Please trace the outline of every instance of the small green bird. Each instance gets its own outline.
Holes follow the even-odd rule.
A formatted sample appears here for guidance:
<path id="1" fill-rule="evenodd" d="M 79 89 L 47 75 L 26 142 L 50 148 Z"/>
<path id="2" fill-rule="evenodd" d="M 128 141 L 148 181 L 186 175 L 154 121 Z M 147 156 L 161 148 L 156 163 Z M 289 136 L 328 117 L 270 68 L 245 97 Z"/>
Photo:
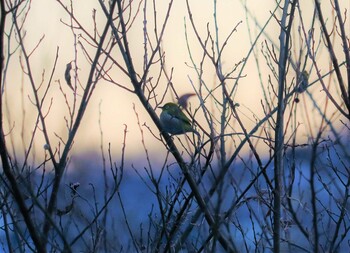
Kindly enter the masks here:
<path id="1" fill-rule="evenodd" d="M 163 106 L 159 108 L 162 108 L 162 112 L 160 115 L 160 121 L 165 131 L 170 134 L 175 135 L 183 134 L 187 132 L 192 132 L 196 134 L 196 135 L 200 135 L 199 134 L 195 129 L 193 129 L 191 122 L 188 118 L 182 111 L 177 104 L 173 103 L 167 103 Z"/>
<path id="2" fill-rule="evenodd" d="M 298 80 L 298 85 L 296 91 L 299 93 L 303 93 L 308 88 L 309 82 L 308 83 L 309 74 L 308 72 L 304 70 L 302 73 L 300 73 Z"/>

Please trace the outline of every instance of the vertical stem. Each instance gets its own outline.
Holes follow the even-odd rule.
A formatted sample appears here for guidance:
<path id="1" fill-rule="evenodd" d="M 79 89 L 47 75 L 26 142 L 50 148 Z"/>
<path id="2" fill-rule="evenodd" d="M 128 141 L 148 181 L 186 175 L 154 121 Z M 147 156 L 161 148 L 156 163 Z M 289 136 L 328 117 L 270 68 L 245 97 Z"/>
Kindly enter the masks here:
<path id="1" fill-rule="evenodd" d="M 347 93 L 348 98 L 347 98 L 349 102 L 350 100 L 350 54 L 347 36 L 345 30 L 345 23 L 343 20 L 340 9 L 339 2 L 340 1 L 336 0 L 334 2 L 334 6 L 337 14 L 337 18 L 339 25 L 340 31 L 340 35 L 342 42 L 343 50 L 345 57 L 348 81 L 347 79 L 347 83 L 348 82 L 347 86 L 347 90 L 348 94 Z"/>
<path id="2" fill-rule="evenodd" d="M 339 87 L 341 92 L 342 98 L 347 109 L 347 114 L 343 116 L 346 116 L 349 120 L 350 118 L 350 100 L 349 96 L 347 93 L 343 78 L 340 70 L 338 60 L 335 54 L 334 48 L 330 38 L 330 34 L 327 29 L 326 25 L 321 8 L 320 2 L 319 0 L 315 0 L 315 5 L 317 13 L 321 26 L 325 41 L 325 44 L 328 50 L 338 81 Z M 350 61 L 349 57 L 346 57 L 347 62 L 349 59 Z M 337 19 L 341 18 L 337 15 Z M 348 52 L 345 52 L 345 57 L 347 53 Z M 342 32 L 341 30 L 341 34 L 343 34 Z M 346 67 L 349 68 L 349 66 Z"/>
<path id="3" fill-rule="evenodd" d="M 320 137 L 321 139 L 321 134 L 322 132 L 320 131 L 317 136 L 312 147 L 312 154 L 310 164 L 310 176 L 311 202 L 312 213 L 313 233 L 313 237 L 314 241 L 313 245 L 314 245 L 313 251 L 314 253 L 318 253 L 319 243 L 318 221 L 318 216 L 317 203 L 316 205 L 317 199 L 317 195 L 315 179 L 316 169 L 315 170 L 317 155 L 317 150 Z"/>
<path id="4" fill-rule="evenodd" d="M 217 76 L 218 76 L 221 83 L 222 91 L 222 99 L 223 103 L 222 107 L 220 132 L 220 166 L 221 168 L 225 165 L 226 161 L 225 137 L 226 118 L 227 108 L 227 100 L 225 92 L 225 78 L 222 74 L 221 56 L 220 52 L 219 39 L 219 33 L 218 31 L 219 29 L 217 17 L 217 2 L 218 1 L 214 0 L 214 10 L 213 17 L 214 15 L 215 33 L 215 42 L 216 50 L 218 54 L 218 58 L 216 60 L 216 70 Z"/>
<path id="5" fill-rule="evenodd" d="M 22 215 L 34 245 L 35 245 L 37 252 L 43 253 L 47 252 L 40 238 L 40 235 L 36 226 L 29 213 L 22 193 L 15 176 L 13 173 L 11 165 L 9 160 L 4 130 L 3 127 L 3 95 L 1 91 L 0 96 L 0 157 L 2 164 L 2 168 L 5 175 L 8 181 L 8 185 L 4 179 L 1 183 L 5 183 L 11 192 L 14 199 Z M 0 3 L 0 90 L 3 91 L 3 86 L 6 82 L 3 82 L 4 54 L 4 44 L 5 24 L 7 15 L 12 13 L 5 10 L 5 1 L 1 0 Z"/>
<path id="6" fill-rule="evenodd" d="M 48 239 L 48 234 L 51 228 L 51 224 L 50 219 L 54 212 L 56 207 L 56 203 L 58 196 L 58 191 L 60 187 L 63 174 L 66 166 L 67 158 L 75 137 L 77 133 L 82 120 L 86 110 L 94 83 L 94 75 L 96 74 L 97 70 L 98 61 L 101 55 L 103 45 L 109 29 L 110 19 L 112 19 L 112 15 L 114 8 L 114 4 L 110 11 L 110 16 L 107 17 L 106 23 L 103 32 L 102 32 L 98 46 L 96 50 L 93 62 L 92 62 L 90 71 L 84 92 L 81 100 L 82 100 L 74 123 L 70 132 L 59 162 L 55 168 L 55 178 L 52 187 L 52 192 L 49 201 L 47 209 L 46 218 L 44 222 L 42 236 L 43 234 L 43 242 L 46 246 Z"/>
<path id="7" fill-rule="evenodd" d="M 281 206 L 282 186 L 282 176 L 284 164 L 283 163 L 284 130 L 284 121 L 285 99 L 285 87 L 286 65 L 288 57 L 290 34 L 295 7 L 298 1 L 296 0 L 292 2 L 290 13 L 288 13 L 288 7 L 291 0 L 286 0 L 284 4 L 280 27 L 281 25 L 280 40 L 280 47 L 279 64 L 278 97 L 277 116 L 275 134 L 275 141 L 274 178 L 275 182 L 274 191 L 274 198 L 273 209 L 274 213 L 273 236 L 273 245 L 274 249 L 273 252 L 278 253 L 280 252 L 280 240 L 281 236 L 280 231 Z M 286 26 L 288 16 L 289 20 Z"/>

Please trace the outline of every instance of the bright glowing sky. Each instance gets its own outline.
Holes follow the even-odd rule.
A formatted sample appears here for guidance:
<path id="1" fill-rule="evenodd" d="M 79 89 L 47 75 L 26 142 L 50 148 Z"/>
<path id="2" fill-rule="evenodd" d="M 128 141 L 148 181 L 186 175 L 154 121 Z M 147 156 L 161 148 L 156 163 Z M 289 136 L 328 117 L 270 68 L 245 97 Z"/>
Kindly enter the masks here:
<path id="1" fill-rule="evenodd" d="M 60 20 L 69 23 L 69 17 L 55 1 L 33 1 L 32 6 L 25 28 L 27 32 L 26 44 L 29 52 L 43 35 L 44 40 L 31 59 L 35 81 L 39 84 L 45 69 L 45 84 L 46 84 L 52 68 L 57 46 L 60 50 L 58 64 L 46 104 L 47 109 L 51 98 L 53 102 L 48 119 L 48 123 L 53 140 L 53 144 L 57 146 L 59 140 L 55 137 L 54 133 L 66 138 L 67 134 L 64 118 L 67 114 L 64 99 L 58 87 L 57 79 L 62 83 L 69 101 L 72 101 L 72 95 L 64 80 L 64 74 L 66 63 L 74 59 L 73 37 L 71 31 Z M 128 126 L 128 147 L 139 153 L 142 149 L 135 113 L 132 108 L 134 103 L 142 125 L 145 121 L 148 126 L 153 127 L 152 123 L 135 96 L 119 88 L 101 81 L 96 89 L 76 139 L 73 151 L 92 150 L 99 149 L 100 139 L 100 132 L 98 120 L 100 114 L 105 146 L 110 141 L 115 149 L 119 149 L 122 142 L 124 125 Z M 180 94 L 192 91 L 188 76 L 196 83 L 196 73 L 184 63 L 190 63 L 185 37 L 184 24 L 186 19 L 189 34 L 191 51 L 196 61 L 200 59 L 202 53 L 189 24 L 185 1 L 175 1 L 163 44 L 168 71 L 174 67 L 173 80 L 174 84 Z M 230 71 L 235 64 L 246 56 L 250 47 L 246 14 L 240 1 L 226 1 L 218 1 L 217 9 L 220 41 L 222 43 L 233 27 L 242 21 L 237 30 L 229 41 L 223 59 L 223 70 Z M 7 97 L 11 115 L 9 126 L 13 134 L 15 146 L 22 146 L 21 135 L 23 125 L 25 142 L 28 145 L 36 116 L 35 109 L 29 101 L 28 96 L 32 97 L 27 79 L 18 72 L 19 65 L 15 64 L 10 67 L 10 75 L 7 82 L 8 93 Z M 252 119 L 250 110 L 261 116 L 262 111 L 260 104 L 261 92 L 255 59 L 250 57 L 244 73 L 246 77 L 241 79 L 236 99 L 241 105 L 242 113 L 247 115 L 247 125 Z M 252 15 L 248 19 L 251 36 L 254 40 L 259 31 L 252 21 L 252 17 L 256 18 L 260 26 L 264 25 L 275 5 L 275 1 L 271 0 L 257 1 L 248 1 L 248 8 Z M 206 25 L 208 21 L 213 35 L 213 1 L 190 1 L 195 21 L 202 36 L 205 37 Z M 91 29 L 92 25 L 91 17 L 93 7 L 97 10 L 97 19 L 98 27 L 102 27 L 104 23 L 103 15 L 97 1 L 74 1 L 76 13 L 82 23 Z M 135 27 L 130 31 L 129 38 L 130 46 L 136 66 L 141 71 L 143 57 L 142 15 L 135 22 Z M 79 58 L 80 62 L 79 71 L 80 79 L 83 85 L 90 67 L 80 53 Z M 273 41 L 278 42 L 278 26 L 274 20 L 266 31 Z M 144 127 L 146 143 L 150 149 L 160 146 Z M 158 1 L 159 24 L 164 18 L 164 10 L 168 7 L 167 1 Z M 267 69 L 263 58 L 260 54 L 260 60 L 263 82 L 267 81 Z M 209 64 L 205 76 L 208 83 L 214 80 L 214 73 Z M 45 143 L 39 135 L 35 142 L 39 154 L 45 151 L 41 148 Z M 126 77 L 116 73 L 115 78 L 121 83 L 129 83 Z M 261 44 L 266 37 L 262 37 L 257 44 L 257 52 L 260 53 Z M 25 86 L 23 98 L 19 94 L 22 84 Z M 190 100 L 193 105 L 198 105 L 198 99 L 194 98 Z M 149 31 L 152 32 L 152 20 L 149 19 Z M 304 6 L 304 12 L 308 12 L 311 6 Z M 302 4 L 311 4 L 311 1 L 302 1 Z M 23 115 L 25 109 L 25 120 L 17 115 Z M 312 14 L 303 16 L 310 18 Z M 310 23 L 309 18 L 304 21 Z M 316 75 L 311 75 L 312 80 Z"/>

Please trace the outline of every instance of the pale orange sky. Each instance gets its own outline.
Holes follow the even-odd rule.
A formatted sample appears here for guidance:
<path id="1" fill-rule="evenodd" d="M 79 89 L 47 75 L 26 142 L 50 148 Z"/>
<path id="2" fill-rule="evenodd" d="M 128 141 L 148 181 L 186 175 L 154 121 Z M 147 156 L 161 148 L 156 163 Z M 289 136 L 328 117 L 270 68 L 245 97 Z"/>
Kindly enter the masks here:
<path id="1" fill-rule="evenodd" d="M 144 114 L 144 110 L 134 95 L 110 84 L 100 82 L 93 96 L 75 141 L 73 152 L 99 149 L 100 133 L 98 122 L 99 114 L 99 104 L 101 104 L 101 118 L 105 148 L 110 141 L 115 150 L 119 150 L 122 143 L 124 124 L 128 126 L 128 148 L 137 153 L 143 153 L 135 114 L 132 107 L 134 103 L 142 125 L 145 121 L 149 127 L 154 127 L 149 117 Z M 68 99 L 72 99 L 70 91 L 65 85 L 64 74 L 66 63 L 74 59 L 73 37 L 70 29 L 62 24 L 60 19 L 69 24 L 69 18 L 56 1 L 33 1 L 31 11 L 26 24 L 27 36 L 26 41 L 28 48 L 32 48 L 44 34 L 44 39 L 40 47 L 31 59 L 36 80 L 39 84 L 43 70 L 45 70 L 45 81 L 47 81 L 53 64 L 56 48 L 61 48 L 54 80 L 59 79 L 68 95 Z M 174 67 L 173 82 L 179 94 L 191 92 L 192 88 L 188 76 L 196 83 L 196 73 L 184 63 L 190 63 L 185 39 L 184 24 L 186 20 L 190 38 L 190 47 L 195 59 L 199 60 L 202 54 L 190 26 L 186 9 L 185 1 L 175 1 L 162 46 L 166 56 L 166 63 L 168 70 Z M 245 12 L 239 1 L 218 1 L 217 7 L 220 42 L 222 43 L 233 27 L 242 20 L 237 30 L 233 35 L 223 55 L 223 69 L 229 72 L 235 64 L 246 56 L 250 47 Z M 261 117 L 262 111 L 260 104 L 261 91 L 254 58 L 250 57 L 244 73 L 246 77 L 241 79 L 236 99 L 241 105 L 240 110 L 247 115 L 247 123 L 251 122 L 252 118 L 250 110 Z M 64 103 L 63 97 L 58 88 L 58 84 L 54 83 L 48 95 L 48 101 L 53 98 L 53 104 L 49 117 L 49 129 L 55 129 L 51 132 L 54 144 L 58 144 L 58 139 L 54 137 L 53 132 L 57 133 L 65 139 L 66 135 L 64 116 L 67 116 L 67 110 L 62 110 Z M 22 115 L 22 103 L 17 99 L 11 99 L 20 91 L 22 76 L 17 74 L 18 65 L 13 65 L 11 71 L 11 80 L 7 83 L 9 92 L 8 99 L 12 122 L 16 145 L 20 145 L 21 119 L 16 119 L 16 115 Z M 197 1 L 191 1 L 191 8 L 197 25 L 203 37 L 205 34 L 208 21 L 214 35 L 213 1 Z M 143 51 L 142 19 L 135 20 L 135 28 L 128 34 L 134 62 L 141 71 Z M 248 1 L 248 8 L 261 25 L 264 25 L 275 5 L 275 0 L 256 1 Z M 87 26 L 92 27 L 91 13 L 94 7 L 97 11 L 97 17 L 101 16 L 101 10 L 96 1 L 74 1 L 76 13 Z M 35 110 L 28 100 L 28 92 L 26 89 L 23 98 L 26 115 L 25 127 L 27 144 L 33 127 Z M 270 37 L 278 44 L 278 27 L 274 20 L 267 31 Z M 160 146 L 144 127 L 146 143 L 150 149 Z M 164 10 L 168 5 L 167 1 L 159 1 L 157 13 L 159 14 L 158 23 L 164 19 Z M 90 66 L 81 64 L 79 68 L 80 77 L 83 84 Z M 214 78 L 213 68 L 208 69 L 205 75 L 206 80 L 210 83 Z M 38 137 L 37 144 L 38 154 L 45 152 L 41 147 L 46 143 Z M 259 32 L 250 19 L 251 35 L 254 39 Z M 260 55 L 261 72 L 266 73 L 266 65 L 262 56 Z M 115 77 L 122 83 L 129 83 L 125 76 L 119 75 Z M 194 105 L 198 105 L 198 99 L 193 98 L 189 101 Z M 257 52 L 260 53 L 262 38 L 258 43 Z M 105 19 L 98 18 L 97 22 L 102 26 Z M 311 1 L 301 1 L 305 4 L 311 5 Z M 263 81 L 267 83 L 267 76 L 263 76 Z M 23 84 L 28 85 L 28 80 L 24 79 Z M 309 7 L 305 6 L 303 10 L 307 12 Z M 80 54 L 81 63 L 85 62 Z M 304 17 L 311 18 L 311 14 Z M 324 98 L 324 93 L 319 95 Z M 156 113 L 161 113 L 159 108 Z M 344 0 L 343 5 L 348 1 Z"/>

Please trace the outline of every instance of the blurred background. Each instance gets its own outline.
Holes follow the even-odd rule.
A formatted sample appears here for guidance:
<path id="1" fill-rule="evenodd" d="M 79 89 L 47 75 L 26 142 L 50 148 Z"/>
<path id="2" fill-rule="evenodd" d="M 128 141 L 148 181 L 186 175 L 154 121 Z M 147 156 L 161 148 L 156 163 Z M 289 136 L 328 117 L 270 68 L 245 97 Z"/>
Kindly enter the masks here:
<path id="1" fill-rule="evenodd" d="M 70 28 L 64 24 L 69 24 L 70 18 L 56 1 L 33 1 L 25 25 L 26 35 L 25 42 L 29 49 L 33 49 L 42 38 L 41 44 L 31 57 L 35 81 L 39 83 L 44 79 L 44 85 L 51 72 L 57 49 L 59 49 L 58 63 L 53 78 L 53 83 L 44 106 L 48 108 L 52 98 L 52 106 L 46 120 L 56 146 L 59 141 L 54 136 L 54 132 L 60 136 L 67 135 L 65 119 L 68 115 L 65 99 L 59 88 L 59 82 L 68 101 L 72 101 L 73 95 L 64 79 L 66 64 L 75 59 L 74 37 Z M 133 106 L 140 117 L 140 124 L 145 123 L 154 130 L 154 126 L 148 116 L 144 115 L 144 110 L 133 94 L 101 80 L 95 90 L 72 150 L 72 155 L 81 154 L 85 152 L 97 152 L 100 148 L 102 130 L 104 143 L 110 142 L 114 147 L 115 153 L 122 142 L 124 125 L 128 127 L 128 155 L 140 155 L 144 152 L 140 142 L 140 133 Z M 219 40 L 221 44 L 236 25 L 237 27 L 222 56 L 223 69 L 229 71 L 237 63 L 247 57 L 252 43 L 270 16 L 276 5 L 275 1 L 218 1 L 217 9 Z M 201 58 L 203 53 L 190 24 L 185 1 L 174 2 L 162 45 L 166 62 L 165 66 L 168 71 L 173 70 L 172 82 L 179 95 L 194 92 L 190 80 L 198 87 L 198 79 L 190 61 L 189 49 L 196 62 Z M 35 107 L 31 104 L 30 87 L 17 62 L 10 65 L 6 85 L 8 91 L 7 98 L 8 128 L 13 134 L 15 148 L 28 144 L 37 115 Z M 260 81 L 266 82 L 269 71 L 262 56 L 256 59 L 249 57 L 234 100 L 241 105 L 240 109 L 247 114 L 247 124 L 255 124 L 249 111 L 260 117 L 264 114 L 260 103 L 262 96 Z M 92 16 L 96 14 L 96 27 L 102 29 L 104 22 L 104 14 L 95 1 L 87 1 L 83 4 L 78 2 L 74 3 L 74 11 L 80 22 L 92 31 L 94 27 Z M 213 1 L 191 1 L 191 10 L 201 36 L 206 34 L 207 26 L 213 30 L 215 24 L 213 18 Z M 141 71 L 143 60 L 143 16 L 138 14 L 128 35 L 134 62 Z M 279 28 L 277 22 L 270 22 L 265 31 L 266 35 L 259 38 L 254 49 L 257 53 L 266 39 L 278 45 L 278 38 L 276 32 Z M 78 54 L 78 72 L 81 84 L 86 81 L 90 68 L 83 55 Z M 216 82 L 214 69 L 209 67 L 211 63 L 206 61 L 208 65 L 203 77 L 214 86 Z M 160 1 L 157 5 L 158 20 L 163 21 L 168 3 Z M 118 73 L 110 73 L 117 81 L 131 88 L 130 82 L 125 75 Z M 159 143 L 155 143 L 152 136 L 145 134 L 146 143 L 152 142 L 149 148 L 150 152 L 159 151 Z M 38 137 L 34 144 L 37 151 L 36 155 L 41 156 L 45 152 L 42 147 L 46 143 Z M 304 2 L 302 7 L 305 17 L 311 17 L 313 9 L 310 2 Z M 199 105 L 198 99 L 192 97 L 189 101 L 194 107 Z M 167 93 L 165 101 L 174 101 L 174 97 Z M 153 20 L 151 18 L 147 21 L 151 32 Z M 317 78 L 312 72 L 310 81 Z M 82 96 L 82 91 L 78 89 L 77 94 Z M 259 60 L 259 73 L 256 67 Z M 311 20 L 306 18 L 306 25 Z M 164 88 L 168 80 L 164 80 Z M 160 114 L 160 108 L 155 111 Z M 69 1 L 65 4 L 69 8 Z"/>

